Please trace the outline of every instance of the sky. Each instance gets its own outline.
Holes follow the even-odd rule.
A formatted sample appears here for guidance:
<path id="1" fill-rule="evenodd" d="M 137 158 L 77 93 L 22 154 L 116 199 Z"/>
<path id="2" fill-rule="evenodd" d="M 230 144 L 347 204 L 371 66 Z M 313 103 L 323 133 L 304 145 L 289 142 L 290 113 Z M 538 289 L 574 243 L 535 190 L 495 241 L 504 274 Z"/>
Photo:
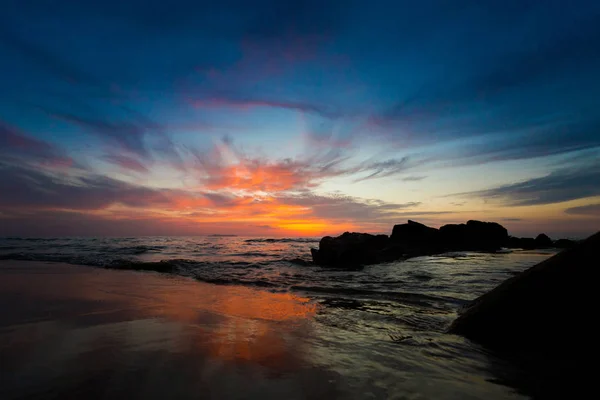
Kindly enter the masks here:
<path id="1" fill-rule="evenodd" d="M 584 237 L 600 229 L 600 4 L 594 0 L 424 0 L 416 1 L 354 0 L 88 1 L 1 0 L 0 21 L 0 236 L 116 236 L 232 234 L 254 236 L 316 236 L 353 231 L 389 233 L 393 225 L 411 219 L 434 226 L 474 219 L 500 222 L 515 236 L 529 236 L 544 232 L 554 237 Z"/>

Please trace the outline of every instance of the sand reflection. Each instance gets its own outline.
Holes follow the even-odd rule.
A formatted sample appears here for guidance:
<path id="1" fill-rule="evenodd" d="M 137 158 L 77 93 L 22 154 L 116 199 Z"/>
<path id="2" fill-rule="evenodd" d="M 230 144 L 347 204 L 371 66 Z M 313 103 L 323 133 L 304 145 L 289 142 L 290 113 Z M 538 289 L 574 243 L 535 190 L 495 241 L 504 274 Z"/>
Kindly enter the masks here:
<path id="1" fill-rule="evenodd" d="M 286 294 L 276 294 L 239 287 L 214 286 L 183 279 L 143 273 L 107 271 L 68 266 L 29 264 L 27 275 L 22 264 L 14 272 L 4 267 L 0 272 L 0 307 L 7 311 L 7 302 L 20 305 L 19 312 L 3 312 L 0 330 L 0 355 L 5 362 L 0 368 L 3 379 L 2 398 L 18 398 L 37 395 L 54 398 L 77 392 L 80 398 L 110 398 L 116 396 L 215 398 L 279 397 L 300 398 L 335 395 L 331 374 L 312 365 L 306 339 L 311 336 L 311 318 L 317 310 L 307 299 Z"/>

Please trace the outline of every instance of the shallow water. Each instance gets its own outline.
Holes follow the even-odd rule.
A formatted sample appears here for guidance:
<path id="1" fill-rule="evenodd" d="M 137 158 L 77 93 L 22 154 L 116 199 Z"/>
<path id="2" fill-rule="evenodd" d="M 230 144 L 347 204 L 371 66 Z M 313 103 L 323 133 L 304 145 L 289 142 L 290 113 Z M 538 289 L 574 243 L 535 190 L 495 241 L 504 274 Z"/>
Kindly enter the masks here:
<path id="1" fill-rule="evenodd" d="M 490 254 L 461 252 L 366 267 L 360 270 L 328 269 L 302 263 L 309 258 L 309 247 L 317 245 L 316 240 L 306 239 L 273 240 L 229 237 L 170 238 L 169 237 L 119 239 L 4 239 L 0 241 L 0 258 L 58 261 L 99 266 L 124 266 L 131 267 L 132 263 L 167 261 L 177 274 L 201 281 L 224 284 L 210 287 L 229 300 L 207 313 L 224 317 L 227 335 L 234 342 L 246 343 L 225 346 L 227 352 L 233 351 L 233 367 L 253 365 L 257 356 L 263 364 L 273 362 L 274 366 L 266 368 L 281 374 L 276 380 L 287 397 L 299 378 L 321 383 L 325 394 L 330 389 L 342 398 L 510 398 L 519 396 L 513 389 L 496 382 L 513 372 L 510 367 L 466 339 L 443 333 L 460 308 L 514 274 L 549 257 L 552 251 L 513 252 Z M 126 335 L 135 342 L 138 335 L 157 321 L 135 318 L 137 328 L 115 327 L 118 337 Z M 186 331 L 214 325 L 211 318 L 180 328 Z M 163 333 L 155 344 L 166 345 L 163 341 L 177 341 L 178 335 Z M 277 344 L 285 343 L 283 354 L 263 356 Z M 160 288 L 160 301 L 166 302 L 172 287 Z M 265 315 L 275 309 L 281 310 L 279 320 Z M 214 341 L 214 332 L 210 331 L 202 340 Z M 118 351 L 133 351 L 126 345 L 118 344 Z M 254 335 L 267 337 L 259 341 L 246 340 Z M 174 295 L 184 305 L 188 300 L 180 294 Z M 301 307 L 280 307 L 288 301 Z M 288 370 L 298 362 L 300 372 Z M 190 305 L 173 307 L 179 313 Z M 154 330 L 167 329 L 162 321 Z M 137 296 L 145 296 L 146 290 L 136 290 Z M 166 282 L 176 282 L 157 275 Z M 322 381 L 314 376 L 329 377 Z M 177 318 L 167 315 L 169 322 Z M 127 286 L 119 289 L 127 293 Z"/>

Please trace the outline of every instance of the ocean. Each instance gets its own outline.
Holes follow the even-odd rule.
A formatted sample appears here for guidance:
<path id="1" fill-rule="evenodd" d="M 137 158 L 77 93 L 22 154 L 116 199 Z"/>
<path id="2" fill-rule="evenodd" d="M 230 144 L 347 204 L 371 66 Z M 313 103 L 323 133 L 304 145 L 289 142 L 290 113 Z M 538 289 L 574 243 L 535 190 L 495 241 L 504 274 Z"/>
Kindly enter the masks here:
<path id="1" fill-rule="evenodd" d="M 318 247 L 318 238 L 264 238 L 208 236 L 202 237 L 78 238 L 0 238 L 0 260 L 52 261 L 106 268 L 160 271 L 222 286 L 242 286 L 258 291 L 296 296 L 314 304 L 317 310 L 311 321 L 313 332 L 306 342 L 312 363 L 342 376 L 349 392 L 359 398 L 512 398 L 521 396 L 512 384 L 512 376 L 519 373 L 483 348 L 462 338 L 444 332 L 463 306 L 508 278 L 551 256 L 554 250 L 518 251 L 503 251 L 496 253 L 456 252 L 357 268 L 326 268 L 313 265 L 310 261 L 310 247 Z"/>

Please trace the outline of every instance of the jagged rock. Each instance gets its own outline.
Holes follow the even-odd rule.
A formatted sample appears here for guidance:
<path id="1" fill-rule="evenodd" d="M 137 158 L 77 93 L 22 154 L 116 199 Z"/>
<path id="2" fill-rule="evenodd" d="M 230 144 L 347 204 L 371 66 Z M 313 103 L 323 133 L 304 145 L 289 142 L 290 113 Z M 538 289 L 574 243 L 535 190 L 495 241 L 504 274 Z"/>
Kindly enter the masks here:
<path id="1" fill-rule="evenodd" d="M 568 356 L 579 351 L 574 347 L 587 347 L 585 336 L 594 341 L 591 332 L 595 332 L 595 320 L 592 316 L 596 314 L 598 302 L 594 285 L 597 281 L 600 262 L 600 231 L 572 248 L 566 250 L 504 282 L 493 290 L 473 301 L 471 307 L 456 319 L 448 332 L 461 335 L 492 348 L 517 353 L 540 353 L 549 352 L 552 358 L 558 353 L 562 356 Z"/>

